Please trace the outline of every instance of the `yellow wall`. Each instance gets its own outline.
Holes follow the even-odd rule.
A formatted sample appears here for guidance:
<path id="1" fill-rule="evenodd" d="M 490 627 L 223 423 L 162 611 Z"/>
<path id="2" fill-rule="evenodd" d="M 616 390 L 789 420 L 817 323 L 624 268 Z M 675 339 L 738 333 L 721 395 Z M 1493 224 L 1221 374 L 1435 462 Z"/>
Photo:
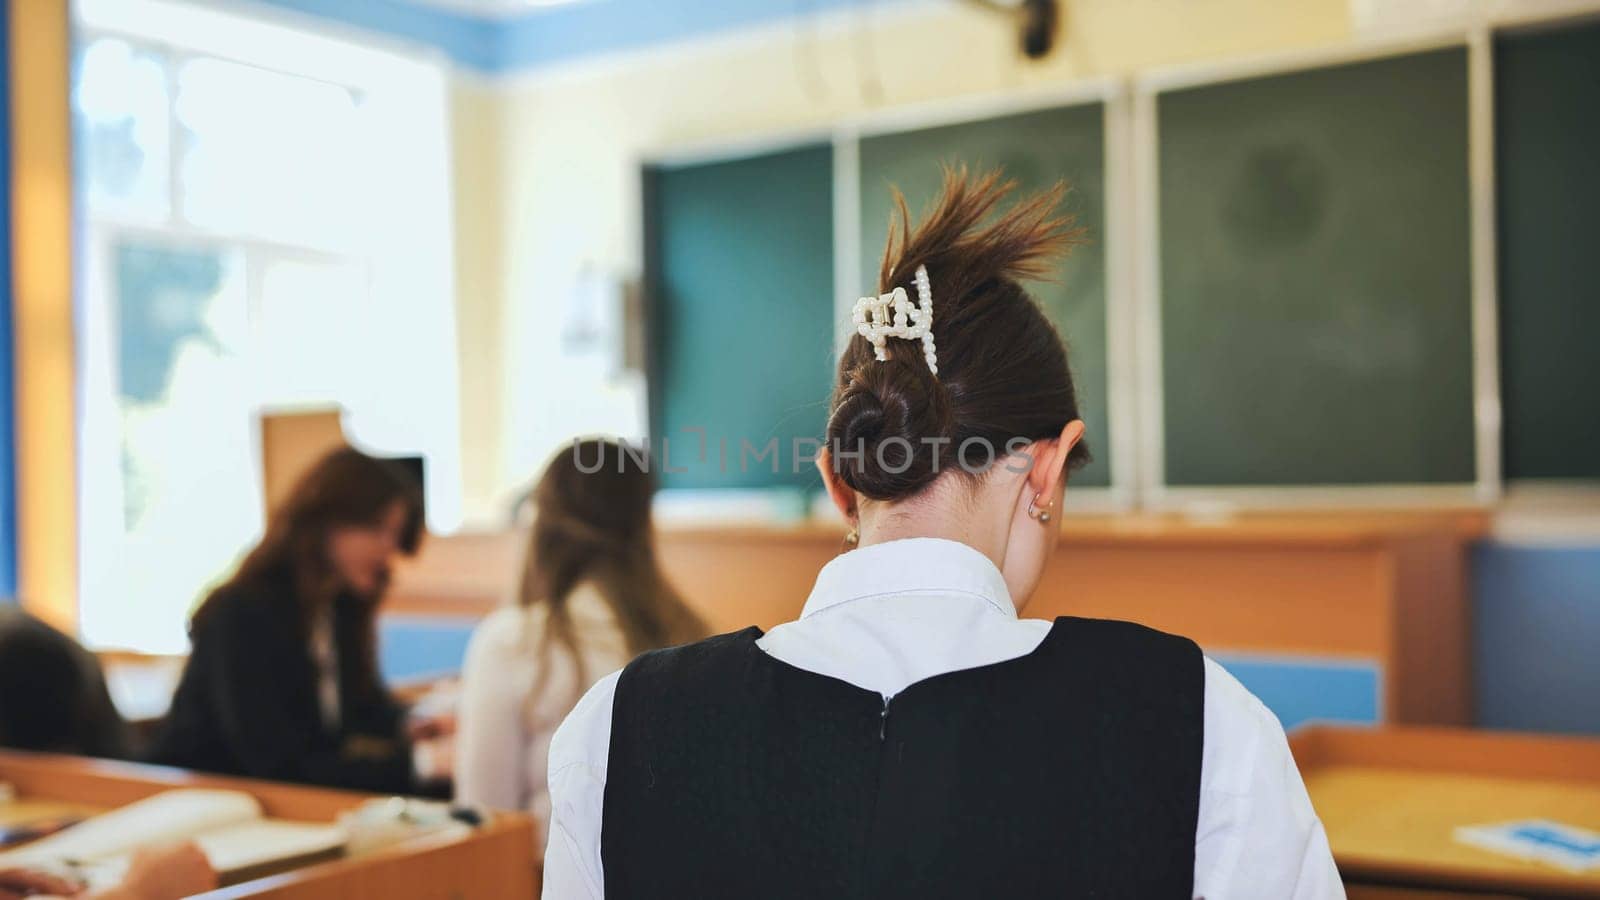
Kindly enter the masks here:
<path id="1" fill-rule="evenodd" d="M 505 163 L 500 93 L 476 81 L 457 78 L 451 87 L 450 110 L 453 151 L 457 317 L 464 510 L 467 520 L 487 522 L 499 511 L 494 502 L 505 480 L 501 439 L 506 412 L 502 378 L 505 362 L 501 335 L 504 317 L 504 209 L 502 184 Z"/>
<path id="2" fill-rule="evenodd" d="M 915 4 L 705 40 L 518 78 L 499 87 L 500 128 L 485 127 L 476 135 L 456 131 L 465 153 L 479 154 L 474 140 L 494 143 L 504 180 L 486 191 L 483 183 L 461 184 L 461 245 L 472 243 L 467 232 L 493 233 L 492 223 L 505 223 L 497 246 L 462 251 L 495 271 L 471 276 L 482 292 L 462 290 L 462 321 L 498 322 L 505 328 L 500 346 L 480 345 L 482 372 L 462 381 L 503 385 L 506 415 L 500 422 L 474 416 L 467 427 L 468 461 L 499 455 L 497 486 L 478 474 L 468 508 L 488 508 L 489 496 L 509 494 L 555 444 L 594 419 L 575 420 L 563 407 L 563 397 L 600 388 L 554 369 L 559 309 L 578 269 L 587 264 L 638 273 L 638 169 L 641 158 L 681 145 L 819 127 L 877 108 L 1056 84 L 1182 62 L 1231 57 L 1337 42 L 1352 33 L 1347 0 L 1074 0 L 1067 4 L 1063 44 L 1048 61 L 1034 65 L 1019 59 L 1013 27 L 998 16 L 957 3 Z M 487 374 L 495 364 L 504 367 L 501 382 Z M 490 332 L 471 329 L 474 342 Z"/>

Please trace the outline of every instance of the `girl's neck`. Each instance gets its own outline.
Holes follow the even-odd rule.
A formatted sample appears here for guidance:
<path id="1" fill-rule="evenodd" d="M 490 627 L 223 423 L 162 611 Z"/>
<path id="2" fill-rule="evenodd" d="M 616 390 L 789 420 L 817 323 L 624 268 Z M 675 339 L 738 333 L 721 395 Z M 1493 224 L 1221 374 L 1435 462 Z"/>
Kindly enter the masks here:
<path id="1" fill-rule="evenodd" d="M 859 525 L 859 547 L 912 538 L 936 538 L 963 543 L 981 552 L 1000 568 L 1005 558 L 1009 533 L 1008 524 L 976 498 L 952 497 L 943 485 L 937 485 L 926 495 L 891 505 L 871 501 L 861 507 Z"/>

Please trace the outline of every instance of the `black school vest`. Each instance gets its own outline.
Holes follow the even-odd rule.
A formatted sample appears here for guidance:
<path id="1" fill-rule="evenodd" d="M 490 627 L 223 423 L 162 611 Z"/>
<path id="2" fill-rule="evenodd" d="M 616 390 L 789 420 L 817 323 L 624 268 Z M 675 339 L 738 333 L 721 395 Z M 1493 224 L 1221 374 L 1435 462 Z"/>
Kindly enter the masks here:
<path id="1" fill-rule="evenodd" d="M 625 669 L 616 688 L 603 814 L 602 854 L 607 898 L 805 898 L 809 900 L 938 900 L 942 898 L 1121 898 L 1190 900 L 1192 887 L 1203 737 L 1204 673 L 1202 655 L 1193 642 L 1128 623 L 1061 617 L 1035 651 L 1017 659 L 944 674 L 912 684 L 886 704 L 878 693 L 780 662 L 757 647 L 758 628 L 641 656 Z"/>

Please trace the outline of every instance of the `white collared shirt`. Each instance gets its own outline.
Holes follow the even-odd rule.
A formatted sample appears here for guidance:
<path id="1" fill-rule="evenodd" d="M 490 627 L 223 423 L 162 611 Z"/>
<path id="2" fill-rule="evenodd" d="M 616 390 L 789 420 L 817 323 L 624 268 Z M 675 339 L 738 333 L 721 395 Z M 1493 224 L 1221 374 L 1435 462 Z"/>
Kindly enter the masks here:
<path id="1" fill-rule="evenodd" d="M 841 555 L 823 569 L 799 619 L 775 628 L 757 642 L 765 652 L 786 663 L 892 697 L 911 684 L 931 676 L 1023 656 L 1036 648 L 1051 628 L 1049 621 L 1019 618 L 1001 574 L 988 558 L 964 544 L 932 539 L 910 539 L 866 547 Z M 1278 721 L 1255 697 L 1219 666 L 1207 658 L 1201 788 L 1196 844 L 1194 897 L 1215 900 L 1324 900 L 1345 897 L 1320 821 L 1316 817 Z M 601 848 L 602 814 L 616 673 L 591 688 L 555 734 L 549 758 L 552 810 L 544 878 L 546 900 L 599 900 L 605 895 Z"/>

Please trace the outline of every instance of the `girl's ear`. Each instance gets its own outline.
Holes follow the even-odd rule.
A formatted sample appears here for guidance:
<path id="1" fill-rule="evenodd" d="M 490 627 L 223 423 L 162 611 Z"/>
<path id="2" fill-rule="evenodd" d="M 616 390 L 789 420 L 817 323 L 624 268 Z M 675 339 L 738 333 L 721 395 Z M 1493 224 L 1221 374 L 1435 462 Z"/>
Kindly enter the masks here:
<path id="1" fill-rule="evenodd" d="M 847 521 L 854 523 L 857 516 L 857 500 L 855 491 L 842 481 L 834 467 L 830 449 L 824 446 L 816 459 L 817 468 L 831 501 Z"/>
<path id="2" fill-rule="evenodd" d="M 1066 464 L 1071 450 L 1082 438 L 1085 432 L 1084 422 L 1075 419 L 1066 424 L 1056 439 L 1036 442 L 1033 461 L 1027 477 L 1030 489 L 1033 493 L 1045 498 L 1056 498 L 1064 479 Z"/>

